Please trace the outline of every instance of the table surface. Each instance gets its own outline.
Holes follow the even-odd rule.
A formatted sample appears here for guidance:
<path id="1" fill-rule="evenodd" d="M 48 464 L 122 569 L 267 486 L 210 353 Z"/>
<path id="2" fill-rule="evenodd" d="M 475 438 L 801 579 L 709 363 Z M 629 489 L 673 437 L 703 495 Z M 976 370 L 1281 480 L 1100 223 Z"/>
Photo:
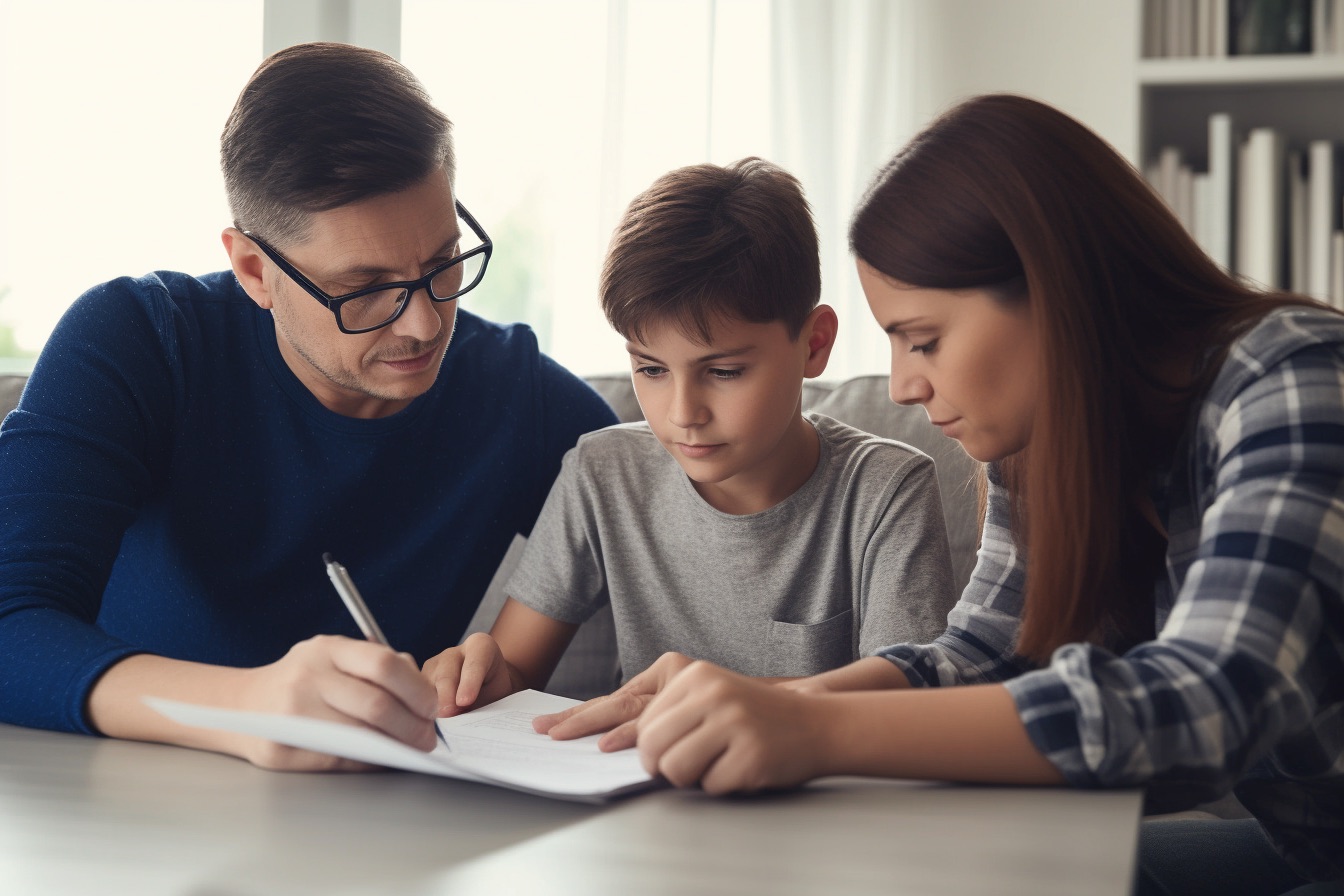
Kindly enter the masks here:
<path id="1" fill-rule="evenodd" d="M 874 893 L 1128 896 L 1141 804 L 1138 790 L 1087 792 L 1048 788 L 985 787 L 851 778 L 826 779 L 794 792 L 723 799 L 692 791 L 659 790 L 604 807 L 565 803 L 478 784 L 410 773 L 292 774 L 261 771 L 238 759 L 186 749 L 0 726 L 0 894 L 49 894 L 244 896 L 255 894 L 446 894 L 450 893 L 715 894 Z"/>

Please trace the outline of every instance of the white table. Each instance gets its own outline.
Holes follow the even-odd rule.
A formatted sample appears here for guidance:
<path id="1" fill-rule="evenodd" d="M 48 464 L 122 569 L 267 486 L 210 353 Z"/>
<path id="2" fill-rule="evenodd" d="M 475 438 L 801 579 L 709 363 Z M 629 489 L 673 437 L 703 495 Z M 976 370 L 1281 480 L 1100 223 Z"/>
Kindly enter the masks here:
<path id="1" fill-rule="evenodd" d="M 314 775 L 264 772 L 236 759 L 177 748 L 51 733 L 0 725 L 0 894 L 49 894 L 247 896 L 254 894 L 679 894 L 996 894 L 1128 896 L 1142 795 L 1138 791 L 1076 792 L 1054 789 L 979 787 L 835 778 L 789 793 L 722 800 L 691 791 L 658 791 L 604 807 L 571 804 L 449 779 L 400 772 Z"/>

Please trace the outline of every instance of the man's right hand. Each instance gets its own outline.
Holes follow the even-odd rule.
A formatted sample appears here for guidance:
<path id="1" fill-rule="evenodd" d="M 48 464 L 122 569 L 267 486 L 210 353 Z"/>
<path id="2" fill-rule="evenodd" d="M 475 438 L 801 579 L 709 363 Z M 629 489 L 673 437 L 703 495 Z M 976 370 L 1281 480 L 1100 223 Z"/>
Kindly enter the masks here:
<path id="1" fill-rule="evenodd" d="M 491 635 L 478 632 L 467 637 L 460 646 L 446 650 L 427 661 L 422 670 L 437 691 L 437 712 L 440 717 L 453 716 L 481 705 L 492 703 L 524 687 L 523 683 L 517 680 L 499 645 Z"/>
<path id="2" fill-rule="evenodd" d="M 371 728 L 415 748 L 428 751 L 436 747 L 436 695 L 430 682 L 421 674 L 412 657 L 376 643 L 337 636 L 318 636 L 295 645 L 277 662 L 250 670 L 249 681 L 243 690 L 244 707 L 253 711 L 320 718 Z M 247 758 L 260 767 L 279 769 L 302 769 L 313 761 L 308 751 L 262 740 Z"/>
<path id="3" fill-rule="evenodd" d="M 411 657 L 375 643 L 336 636 L 320 636 L 299 643 L 273 664 L 246 669 L 222 667 L 143 654 L 130 656 L 109 668 L 89 695 L 89 716 L 94 727 L 106 736 L 168 743 L 236 755 L 266 769 L 302 771 L 368 769 L 367 764 L 290 747 L 246 735 L 178 725 L 146 706 L 141 697 L 153 696 L 243 711 L 309 716 L 373 729 L 426 752 L 435 746 L 436 693 L 432 684 L 420 673 Z"/>

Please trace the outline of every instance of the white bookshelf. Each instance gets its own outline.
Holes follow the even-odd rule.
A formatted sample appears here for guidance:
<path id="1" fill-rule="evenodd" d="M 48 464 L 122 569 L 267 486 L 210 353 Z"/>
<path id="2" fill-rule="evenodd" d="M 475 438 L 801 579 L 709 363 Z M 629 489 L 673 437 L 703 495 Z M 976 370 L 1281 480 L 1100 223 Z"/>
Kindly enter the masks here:
<path id="1" fill-rule="evenodd" d="M 1344 140 L 1344 54 L 1257 56 L 1203 58 L 1141 59 L 1136 66 L 1139 95 L 1141 156 L 1147 165 L 1164 145 L 1180 146 L 1192 162 L 1206 163 L 1207 119 L 1214 112 L 1229 112 L 1242 126 L 1259 125 L 1280 127 L 1293 145 L 1316 139 Z"/>
<path id="2" fill-rule="evenodd" d="M 1228 56 L 1229 37 L 1217 50 L 1205 39 L 1196 55 L 1187 39 L 1181 55 L 1146 55 L 1137 60 L 1139 160 L 1144 170 L 1216 261 L 1228 256 L 1234 269 L 1261 282 L 1307 291 L 1324 298 L 1340 291 L 1338 274 L 1325 274 L 1341 268 L 1339 233 L 1344 212 L 1344 55 L 1344 0 L 1314 0 L 1313 38 L 1324 20 L 1331 22 L 1326 41 L 1313 39 L 1314 52 Z M 1248 164 L 1249 184 L 1238 160 L 1232 159 L 1232 200 L 1220 200 L 1214 207 L 1233 209 L 1227 216 L 1211 214 L 1208 196 L 1227 193 L 1209 184 L 1228 182 L 1210 174 L 1210 118 L 1230 116 L 1234 156 L 1254 129 L 1274 129 L 1277 149 Z M 1162 24 L 1153 20 L 1153 9 L 1170 11 L 1174 2 L 1207 17 L 1214 4 L 1230 0 L 1145 0 L 1139 4 L 1141 47 L 1166 48 Z M 1335 162 L 1317 170 L 1337 170 L 1329 182 L 1312 184 L 1312 145 L 1323 141 L 1333 142 Z M 1322 269 L 1320 260 L 1332 252 L 1337 257 Z M 1228 147 L 1226 123 L 1220 145 Z M 1225 151 L 1219 169 L 1228 171 Z M 1323 278 L 1332 280 L 1330 289 L 1321 286 Z M 1210 248 L 1230 243 L 1226 252 Z M 1332 299 L 1344 304 L 1344 294 Z M 1267 255 L 1260 250 L 1275 246 Z"/>

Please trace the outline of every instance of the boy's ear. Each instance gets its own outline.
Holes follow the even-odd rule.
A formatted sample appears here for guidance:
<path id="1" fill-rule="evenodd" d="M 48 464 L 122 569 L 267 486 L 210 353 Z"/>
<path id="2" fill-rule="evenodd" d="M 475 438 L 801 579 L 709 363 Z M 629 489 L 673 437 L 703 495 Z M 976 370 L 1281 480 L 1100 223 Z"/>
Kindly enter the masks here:
<path id="1" fill-rule="evenodd" d="M 236 228 L 230 227 L 222 231 L 221 238 L 226 251 L 229 256 L 232 269 L 241 287 L 258 306 L 265 310 L 270 310 L 274 305 L 269 285 L 263 276 L 264 266 L 264 256 L 254 242 Z"/>
<path id="2" fill-rule="evenodd" d="M 803 326 L 799 336 L 806 341 L 808 353 L 804 371 L 804 378 L 815 378 L 824 372 L 836 340 L 838 327 L 838 318 L 834 309 L 827 305 L 822 304 L 813 309 Z"/>

